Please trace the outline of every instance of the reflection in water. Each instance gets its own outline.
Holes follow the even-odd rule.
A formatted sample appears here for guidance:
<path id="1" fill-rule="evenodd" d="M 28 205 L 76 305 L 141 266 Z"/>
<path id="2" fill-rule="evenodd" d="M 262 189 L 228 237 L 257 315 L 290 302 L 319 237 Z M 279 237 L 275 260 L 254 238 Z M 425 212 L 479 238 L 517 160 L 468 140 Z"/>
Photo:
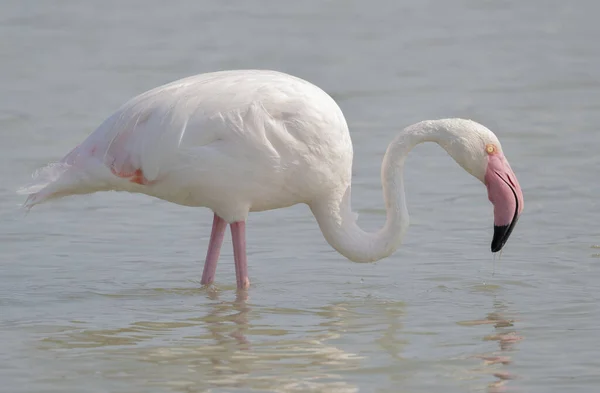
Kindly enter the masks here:
<path id="1" fill-rule="evenodd" d="M 355 392 L 359 390 L 347 375 L 358 372 L 369 372 L 356 352 L 348 352 L 345 347 L 361 352 L 361 343 L 371 348 L 376 344 L 393 359 L 398 359 L 405 342 L 398 337 L 402 327 L 400 320 L 404 313 L 404 304 L 400 302 L 387 302 L 368 298 L 336 303 L 315 309 L 297 309 L 253 306 L 245 292 L 238 293 L 234 301 L 221 300 L 222 295 L 231 291 L 208 290 L 203 292 L 205 300 L 200 308 L 203 316 L 194 316 L 192 311 L 175 321 L 135 321 L 121 328 L 99 330 L 70 327 L 51 333 L 43 341 L 43 348 L 61 356 L 62 361 L 76 363 L 83 357 L 99 362 L 96 373 L 101 373 L 104 378 L 126 382 L 132 391 L 141 384 L 169 391 L 201 391 L 218 388 L 244 388 L 272 391 Z M 365 332 L 375 333 L 366 343 L 351 342 Z M 71 372 L 90 373 L 87 369 L 77 371 L 75 367 Z M 77 378 L 87 377 L 78 373 Z"/>
<path id="2" fill-rule="evenodd" d="M 483 367 L 474 371 L 493 375 L 497 379 L 488 385 L 487 392 L 492 393 L 507 392 L 507 381 L 514 379 L 518 377 L 502 368 L 512 363 L 512 358 L 509 353 L 515 350 L 515 344 L 524 338 L 519 335 L 514 327 L 515 320 L 511 319 L 507 316 L 508 308 L 501 300 L 494 299 L 494 311 L 488 314 L 485 318 L 480 320 L 464 321 L 459 322 L 458 325 L 468 326 L 493 325 L 496 331 L 494 334 L 487 335 L 483 337 L 483 341 L 497 341 L 499 346 L 499 351 L 494 351 L 473 356 L 482 360 Z"/>
<path id="3" fill-rule="evenodd" d="M 245 335 L 248 325 L 248 313 L 251 308 L 247 305 L 248 295 L 248 291 L 237 291 L 235 301 L 231 302 L 221 302 L 214 304 L 214 307 L 210 308 L 208 314 L 204 317 L 196 319 L 190 319 L 204 324 L 211 334 L 214 340 L 216 345 L 225 345 L 228 340 L 224 334 L 235 339 L 238 343 L 241 350 L 249 348 L 249 343 Z M 208 298 L 213 301 L 219 301 L 219 291 L 211 288 L 208 292 Z M 227 322 L 234 322 L 233 327 Z M 224 326 L 229 325 L 229 327 Z"/>

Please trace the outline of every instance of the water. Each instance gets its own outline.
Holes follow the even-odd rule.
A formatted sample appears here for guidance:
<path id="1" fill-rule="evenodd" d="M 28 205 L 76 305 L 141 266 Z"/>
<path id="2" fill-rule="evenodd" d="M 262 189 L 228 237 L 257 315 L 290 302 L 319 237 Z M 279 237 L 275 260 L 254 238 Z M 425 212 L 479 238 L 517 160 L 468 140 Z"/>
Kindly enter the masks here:
<path id="1" fill-rule="evenodd" d="M 5 392 L 527 392 L 592 392 L 600 385 L 598 352 L 600 279 L 599 249 L 599 196 L 600 52 L 594 40 L 600 33 L 597 4 L 590 0 L 573 4 L 556 1 L 355 2 L 339 1 L 268 2 L 26 1 L 7 0 L 0 5 L 0 261 L 0 391 Z M 397 130 L 417 121 L 450 116 L 471 117 L 496 131 L 525 192 L 525 211 L 494 272 L 489 246 L 492 234 L 492 212 L 483 186 L 466 174 L 436 145 L 420 145 L 409 156 L 406 174 L 411 226 L 401 250 L 376 264 L 355 264 L 344 259 L 327 245 L 306 206 L 252 215 L 247 226 L 251 287 L 248 296 L 236 296 L 231 246 L 228 233 L 213 290 L 201 289 L 199 282 L 211 224 L 212 212 L 171 205 L 145 196 L 108 193 L 72 198 L 37 207 L 26 218 L 17 206 L 24 200 L 14 193 L 35 168 L 64 155 L 128 98 L 155 86 L 195 73 L 234 68 L 271 68 L 295 74 L 321 86 L 337 100 L 347 116 L 355 146 L 354 206 L 365 229 L 374 230 L 384 221 L 379 172 L 382 155 Z"/>

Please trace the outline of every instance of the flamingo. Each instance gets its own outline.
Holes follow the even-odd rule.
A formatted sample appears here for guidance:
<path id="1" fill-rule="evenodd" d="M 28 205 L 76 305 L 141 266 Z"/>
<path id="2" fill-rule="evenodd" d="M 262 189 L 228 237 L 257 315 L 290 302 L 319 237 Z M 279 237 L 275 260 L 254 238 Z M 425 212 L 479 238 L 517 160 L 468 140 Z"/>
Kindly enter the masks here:
<path id="1" fill-rule="evenodd" d="M 133 98 L 124 104 L 80 144 L 59 161 L 36 170 L 31 183 L 18 191 L 28 196 L 22 207 L 28 210 L 40 203 L 66 196 L 112 190 L 144 194 L 180 205 L 209 208 L 215 213 L 201 281 L 202 286 L 213 284 L 226 226 L 230 225 L 233 247 L 237 287 L 245 290 L 250 284 L 247 268 L 245 223 L 249 213 L 287 207 L 302 203 L 309 206 L 327 242 L 347 259 L 357 262 L 373 262 L 389 256 L 399 247 L 409 224 L 403 181 L 403 167 L 409 151 L 422 142 L 436 142 L 465 170 L 486 185 L 489 200 L 493 204 L 494 230 L 491 247 L 493 253 L 501 250 L 512 232 L 524 206 L 521 188 L 495 134 L 483 125 L 471 120 L 452 118 L 422 121 L 404 128 L 391 142 L 383 158 L 381 177 L 387 217 L 383 228 L 373 233 L 363 231 L 357 224 L 351 205 L 351 178 L 353 147 L 346 121 L 340 108 L 330 96 L 312 83 L 285 73 L 268 70 L 228 70 L 195 75 L 152 89 Z"/>

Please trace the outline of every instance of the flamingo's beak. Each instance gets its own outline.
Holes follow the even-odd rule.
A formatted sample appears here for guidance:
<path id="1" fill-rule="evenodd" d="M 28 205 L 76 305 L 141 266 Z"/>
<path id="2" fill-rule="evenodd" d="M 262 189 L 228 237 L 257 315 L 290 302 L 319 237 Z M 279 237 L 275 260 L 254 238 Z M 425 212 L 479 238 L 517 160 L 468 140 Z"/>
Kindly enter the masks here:
<path id="1" fill-rule="evenodd" d="M 524 204 L 522 191 L 515 175 L 505 157 L 500 153 L 492 155 L 488 156 L 488 165 L 485 176 L 485 182 L 488 192 L 488 197 L 494 206 L 494 233 L 491 245 L 491 251 L 495 253 L 501 250 L 510 236 L 523 209 Z"/>

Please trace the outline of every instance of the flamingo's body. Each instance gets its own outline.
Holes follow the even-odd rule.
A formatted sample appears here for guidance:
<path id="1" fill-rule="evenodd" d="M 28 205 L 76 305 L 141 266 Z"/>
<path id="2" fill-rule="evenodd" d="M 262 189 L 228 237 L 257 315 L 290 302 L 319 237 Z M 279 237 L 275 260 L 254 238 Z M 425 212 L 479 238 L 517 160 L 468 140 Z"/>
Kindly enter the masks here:
<path id="1" fill-rule="evenodd" d="M 29 195 L 25 207 L 63 196 L 113 190 L 143 193 L 182 205 L 208 207 L 215 213 L 212 233 L 202 283 L 212 283 L 226 223 L 231 223 L 238 287 L 248 287 L 245 247 L 245 221 L 250 211 L 261 211 L 305 203 L 311 207 L 326 238 L 333 247 L 352 260 L 373 261 L 389 255 L 398 247 L 408 222 L 401 178 L 402 163 L 409 149 L 423 141 L 437 141 L 467 170 L 488 185 L 491 200 L 496 206 L 496 225 L 505 226 L 507 238 L 522 207 L 522 195 L 514 174 L 510 171 L 508 188 L 498 181 L 498 192 L 494 193 L 485 177 L 494 165 L 510 169 L 495 135 L 477 123 L 459 119 L 423 122 L 408 128 L 390 145 L 382 169 L 388 219 L 385 227 L 377 234 L 365 234 L 356 225 L 350 207 L 350 191 L 353 150 L 348 128 L 342 112 L 334 100 L 319 88 L 303 80 L 279 72 L 250 70 L 246 71 L 226 71 L 197 75 L 156 88 L 133 98 L 102 123 L 99 128 L 60 161 L 39 171 L 33 184 L 22 190 Z M 490 143 L 497 150 L 492 154 L 484 150 Z M 484 158 L 485 166 L 479 167 Z"/>

